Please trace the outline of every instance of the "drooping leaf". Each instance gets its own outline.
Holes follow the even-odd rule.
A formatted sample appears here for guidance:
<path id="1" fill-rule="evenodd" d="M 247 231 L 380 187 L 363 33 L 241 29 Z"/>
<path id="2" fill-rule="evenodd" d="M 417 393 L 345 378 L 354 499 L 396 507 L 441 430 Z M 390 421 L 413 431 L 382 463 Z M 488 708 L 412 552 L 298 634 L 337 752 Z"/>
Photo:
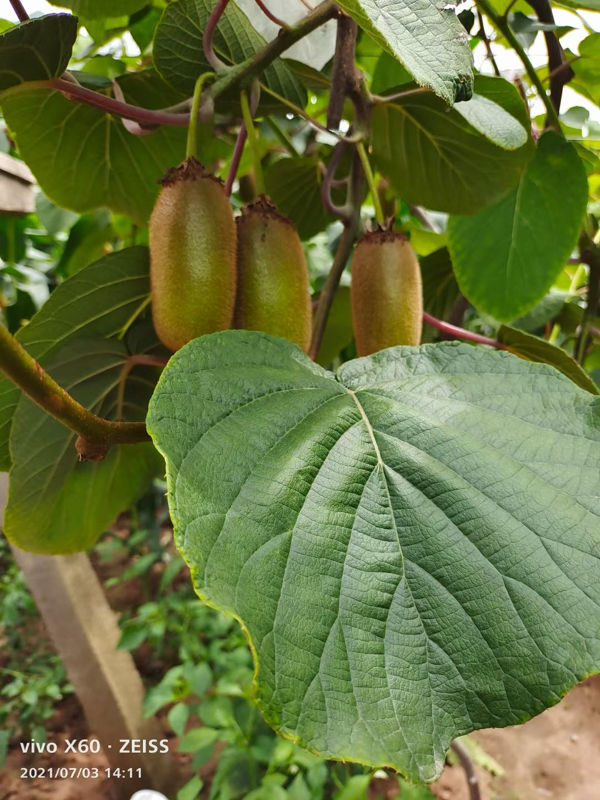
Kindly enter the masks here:
<path id="1" fill-rule="evenodd" d="M 29 324 L 20 330 L 17 337 L 23 346 L 38 360 L 53 353 L 67 343 L 79 338 L 108 337 L 117 336 L 130 319 L 148 302 L 150 289 L 149 282 L 149 261 L 147 248 L 133 247 L 105 257 L 86 268 L 59 286 Z M 11 423 L 21 392 L 6 378 L 0 375 L 0 470 L 7 471 L 11 463 L 8 445 Z"/>
<path id="2" fill-rule="evenodd" d="M 0 35 L 0 91 L 28 81 L 48 80 L 59 76 L 66 70 L 77 34 L 77 18 L 69 14 L 54 14 L 26 21 L 10 28 Z"/>
<path id="3" fill-rule="evenodd" d="M 151 479 L 162 471 L 161 460 L 151 444 L 113 446 L 104 462 L 80 463 L 75 448 L 76 434 L 49 415 L 26 396 L 22 395 L 15 414 L 11 430 L 11 452 L 13 464 L 10 474 L 9 495 L 3 531 L 11 542 L 21 549 L 31 552 L 50 554 L 68 554 L 90 548 L 103 531 L 144 492 Z M 156 367 L 136 367 L 125 376 L 124 369 L 129 352 L 122 341 L 87 339 L 70 343 L 43 364 L 58 383 L 83 405 L 104 418 L 142 420 L 156 379 Z M 125 389 L 121 398 L 120 387 L 124 380 Z"/>
<path id="4" fill-rule="evenodd" d="M 155 66 L 165 80 L 178 90 L 188 95 L 192 94 L 198 77 L 211 69 L 203 54 L 203 35 L 209 15 L 213 9 L 214 3 L 209 0 L 175 0 L 166 7 L 156 31 L 153 48 Z M 233 3 L 229 3 L 219 22 L 214 38 L 215 51 L 221 59 L 230 64 L 240 63 L 265 47 L 266 43 L 262 36 L 256 32 L 243 12 Z M 297 104 L 304 106 L 306 102 L 306 93 L 301 83 L 292 70 L 283 60 L 279 59 L 266 69 L 260 78 L 268 87 Z M 269 98 L 265 98 L 261 108 L 265 108 Z"/>
<path id="5" fill-rule="evenodd" d="M 231 331 L 197 339 L 171 358 L 151 402 L 147 426 L 166 459 L 170 506 L 179 548 L 191 567 L 200 597 L 243 622 L 257 660 L 256 699 L 267 721 L 278 731 L 324 756 L 394 767 L 413 780 L 430 781 L 440 774 L 451 740 L 474 729 L 518 724 L 556 703 L 572 685 L 600 668 L 600 559 L 599 524 L 600 402 L 550 367 L 458 343 L 395 348 L 345 364 L 334 377 L 290 343 L 258 333 Z"/>
<path id="6" fill-rule="evenodd" d="M 540 140 L 535 158 L 527 165 L 518 184 L 496 202 L 471 217 L 454 217 L 448 222 L 449 247 L 456 276 L 461 290 L 469 300 L 481 310 L 502 321 L 509 321 L 529 310 L 545 295 L 562 269 L 576 244 L 586 207 L 588 194 L 587 180 L 584 167 L 573 145 L 554 132 L 548 132 Z"/>
<path id="7" fill-rule="evenodd" d="M 517 183 L 524 165 L 534 153 L 531 141 L 514 151 L 501 148 L 475 128 L 457 109 L 448 110 L 442 101 L 432 95 L 413 95 L 376 107 L 373 113 L 373 160 L 407 202 L 450 213 L 475 213 Z M 525 132 L 515 99 L 516 89 L 500 78 L 477 78 L 475 87 L 483 102 L 493 100 L 505 124 L 508 118 L 513 119 L 518 129 Z M 479 127 L 489 127 L 490 117 L 477 120 Z M 508 125 L 501 137 L 510 136 Z"/>
<path id="8" fill-rule="evenodd" d="M 401 0 L 392 3 L 388 0 L 342 0 L 339 5 L 386 50 L 397 58 L 420 85 L 428 87 L 447 103 L 452 104 L 457 100 L 466 100 L 471 96 L 473 83 L 472 56 L 468 44 L 468 36 L 453 11 L 435 0 L 419 0 L 415 3 Z"/>
<path id="9" fill-rule="evenodd" d="M 552 365 L 580 387 L 593 394 L 599 395 L 600 391 L 594 382 L 581 366 L 566 352 L 562 349 L 541 338 L 509 326 L 502 325 L 497 332 L 497 339 L 507 347 L 509 351 L 520 357 L 528 360 Z"/>
<path id="10" fill-rule="evenodd" d="M 146 5 L 149 0 L 48 0 L 53 5 L 70 8 L 74 14 L 78 14 L 88 20 L 126 16 L 138 11 Z"/>
<path id="11" fill-rule="evenodd" d="M 69 101 L 57 90 L 24 85 L 5 91 L 0 97 L 0 102 L 9 128 L 14 132 L 20 152 L 34 174 L 45 194 L 58 205 L 79 212 L 86 212 L 102 206 L 132 216 L 139 224 L 146 224 L 159 188 L 158 182 L 168 168 L 179 165 L 185 155 L 186 132 L 184 128 L 163 127 L 145 136 L 135 136 L 126 131 L 121 120 L 89 106 Z M 179 99 L 153 70 L 123 75 L 118 81 L 127 102 L 153 109 L 167 106 Z"/>
<path id="12" fill-rule="evenodd" d="M 301 158 L 283 158 L 278 160 L 265 171 L 266 190 L 280 211 L 292 219 L 301 239 L 309 239 L 326 228 L 335 218 L 325 210 L 321 197 L 322 176 L 319 157 L 303 157 Z"/>
<path id="13" fill-rule="evenodd" d="M 528 132 L 518 120 L 494 101 L 479 94 L 474 94 L 470 101 L 456 105 L 456 111 L 468 121 L 471 126 L 496 145 L 507 150 L 516 150 L 522 147 L 527 143 L 529 136 Z"/>

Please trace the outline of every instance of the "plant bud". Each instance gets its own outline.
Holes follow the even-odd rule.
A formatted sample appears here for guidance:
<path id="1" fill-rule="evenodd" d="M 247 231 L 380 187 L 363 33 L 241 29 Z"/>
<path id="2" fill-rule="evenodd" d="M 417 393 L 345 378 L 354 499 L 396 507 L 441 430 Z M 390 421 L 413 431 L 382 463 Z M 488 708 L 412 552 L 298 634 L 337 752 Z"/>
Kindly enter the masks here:
<path id="1" fill-rule="evenodd" d="M 194 338 L 231 327 L 234 309 L 236 285 L 236 226 L 231 206 L 220 181 L 206 172 L 196 159 L 190 158 L 179 167 L 169 171 L 162 181 L 162 187 L 154 208 L 149 225 L 152 305 L 154 325 L 160 339 L 166 347 L 175 351 Z"/>

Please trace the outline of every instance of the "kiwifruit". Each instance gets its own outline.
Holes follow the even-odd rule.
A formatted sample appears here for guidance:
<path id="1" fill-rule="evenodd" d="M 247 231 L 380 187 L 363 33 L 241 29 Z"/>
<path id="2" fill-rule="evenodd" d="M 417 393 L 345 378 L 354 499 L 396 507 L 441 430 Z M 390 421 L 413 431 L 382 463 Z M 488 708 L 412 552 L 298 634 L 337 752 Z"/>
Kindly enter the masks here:
<path id="1" fill-rule="evenodd" d="M 234 309 L 236 285 L 236 227 L 232 209 L 220 180 L 207 172 L 195 158 L 189 158 L 179 167 L 169 170 L 161 182 L 162 187 L 152 213 L 149 228 L 151 260 L 151 286 L 153 319 L 156 332 L 165 346 L 175 351 L 194 338 L 231 327 Z"/>
<path id="2" fill-rule="evenodd" d="M 309 347 L 312 329 L 312 316 L 307 266 L 299 236 L 291 221 L 277 212 L 276 208 L 268 198 L 262 195 L 256 202 L 245 208 L 241 216 L 237 218 L 238 238 L 238 286 L 234 322 L 236 329 L 258 330 L 293 341 L 306 351 Z"/>
<path id="3" fill-rule="evenodd" d="M 421 338 L 423 305 L 422 294 L 422 283 L 418 259 L 404 235 L 390 230 L 378 230 L 364 234 L 357 245 L 352 264 L 351 302 L 356 348 L 359 356 L 367 356 L 385 348 L 400 345 L 419 345 Z"/>

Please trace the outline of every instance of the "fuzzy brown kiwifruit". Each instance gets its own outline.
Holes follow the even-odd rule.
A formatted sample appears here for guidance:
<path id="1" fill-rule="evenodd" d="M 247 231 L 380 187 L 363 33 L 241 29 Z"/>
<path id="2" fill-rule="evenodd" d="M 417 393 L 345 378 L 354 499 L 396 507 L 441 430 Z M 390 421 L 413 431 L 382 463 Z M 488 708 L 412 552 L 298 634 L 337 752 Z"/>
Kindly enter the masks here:
<path id="1" fill-rule="evenodd" d="M 385 348 L 400 345 L 419 345 L 421 338 L 423 304 L 421 275 L 417 257 L 404 235 L 388 230 L 379 230 L 365 234 L 359 241 L 352 262 L 351 302 L 356 346 L 358 356 L 367 356 Z"/>
<path id="2" fill-rule="evenodd" d="M 261 331 L 293 341 L 305 350 L 309 348 L 312 330 L 312 319 L 308 272 L 303 250 L 298 234 L 290 220 L 279 213 L 268 198 L 261 196 L 258 201 L 247 207 L 237 220 L 238 236 L 238 286 L 234 322 L 235 328 Z"/>
<path id="3" fill-rule="evenodd" d="M 149 231 L 151 262 L 152 313 L 156 332 L 165 346 L 175 351 L 191 340 L 202 335 L 231 328 L 236 290 L 236 227 L 233 212 L 220 180 L 208 173 L 196 159 L 190 157 L 179 167 L 171 170 L 166 174 L 150 220 Z"/>

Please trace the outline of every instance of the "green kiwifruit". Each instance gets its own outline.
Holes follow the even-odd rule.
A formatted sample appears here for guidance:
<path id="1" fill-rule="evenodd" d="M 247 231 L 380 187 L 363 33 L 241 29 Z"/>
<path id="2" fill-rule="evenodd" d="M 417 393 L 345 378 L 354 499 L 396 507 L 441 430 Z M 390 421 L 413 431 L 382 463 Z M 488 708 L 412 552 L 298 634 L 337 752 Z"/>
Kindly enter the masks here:
<path id="1" fill-rule="evenodd" d="M 205 334 L 228 329 L 232 325 L 236 287 L 236 227 L 232 209 L 220 180 L 208 173 L 196 159 L 190 158 L 179 167 L 171 170 L 166 174 L 150 220 L 149 233 L 151 260 L 151 285 L 153 318 L 156 331 L 164 345 L 174 352 L 191 340 Z"/>
<path id="2" fill-rule="evenodd" d="M 238 287 L 234 323 L 237 329 L 258 330 L 293 341 L 305 350 L 309 348 L 312 330 L 312 319 L 308 272 L 303 250 L 298 234 L 290 220 L 279 213 L 267 197 L 261 196 L 257 202 L 245 208 L 241 216 L 237 218 L 238 238 Z"/>
<path id="3" fill-rule="evenodd" d="M 358 356 L 366 356 L 388 347 L 400 345 L 419 345 L 421 338 L 423 305 L 422 294 L 422 283 L 418 259 L 404 235 L 387 229 L 364 234 L 357 245 L 352 264 L 351 302 L 356 346 Z"/>

